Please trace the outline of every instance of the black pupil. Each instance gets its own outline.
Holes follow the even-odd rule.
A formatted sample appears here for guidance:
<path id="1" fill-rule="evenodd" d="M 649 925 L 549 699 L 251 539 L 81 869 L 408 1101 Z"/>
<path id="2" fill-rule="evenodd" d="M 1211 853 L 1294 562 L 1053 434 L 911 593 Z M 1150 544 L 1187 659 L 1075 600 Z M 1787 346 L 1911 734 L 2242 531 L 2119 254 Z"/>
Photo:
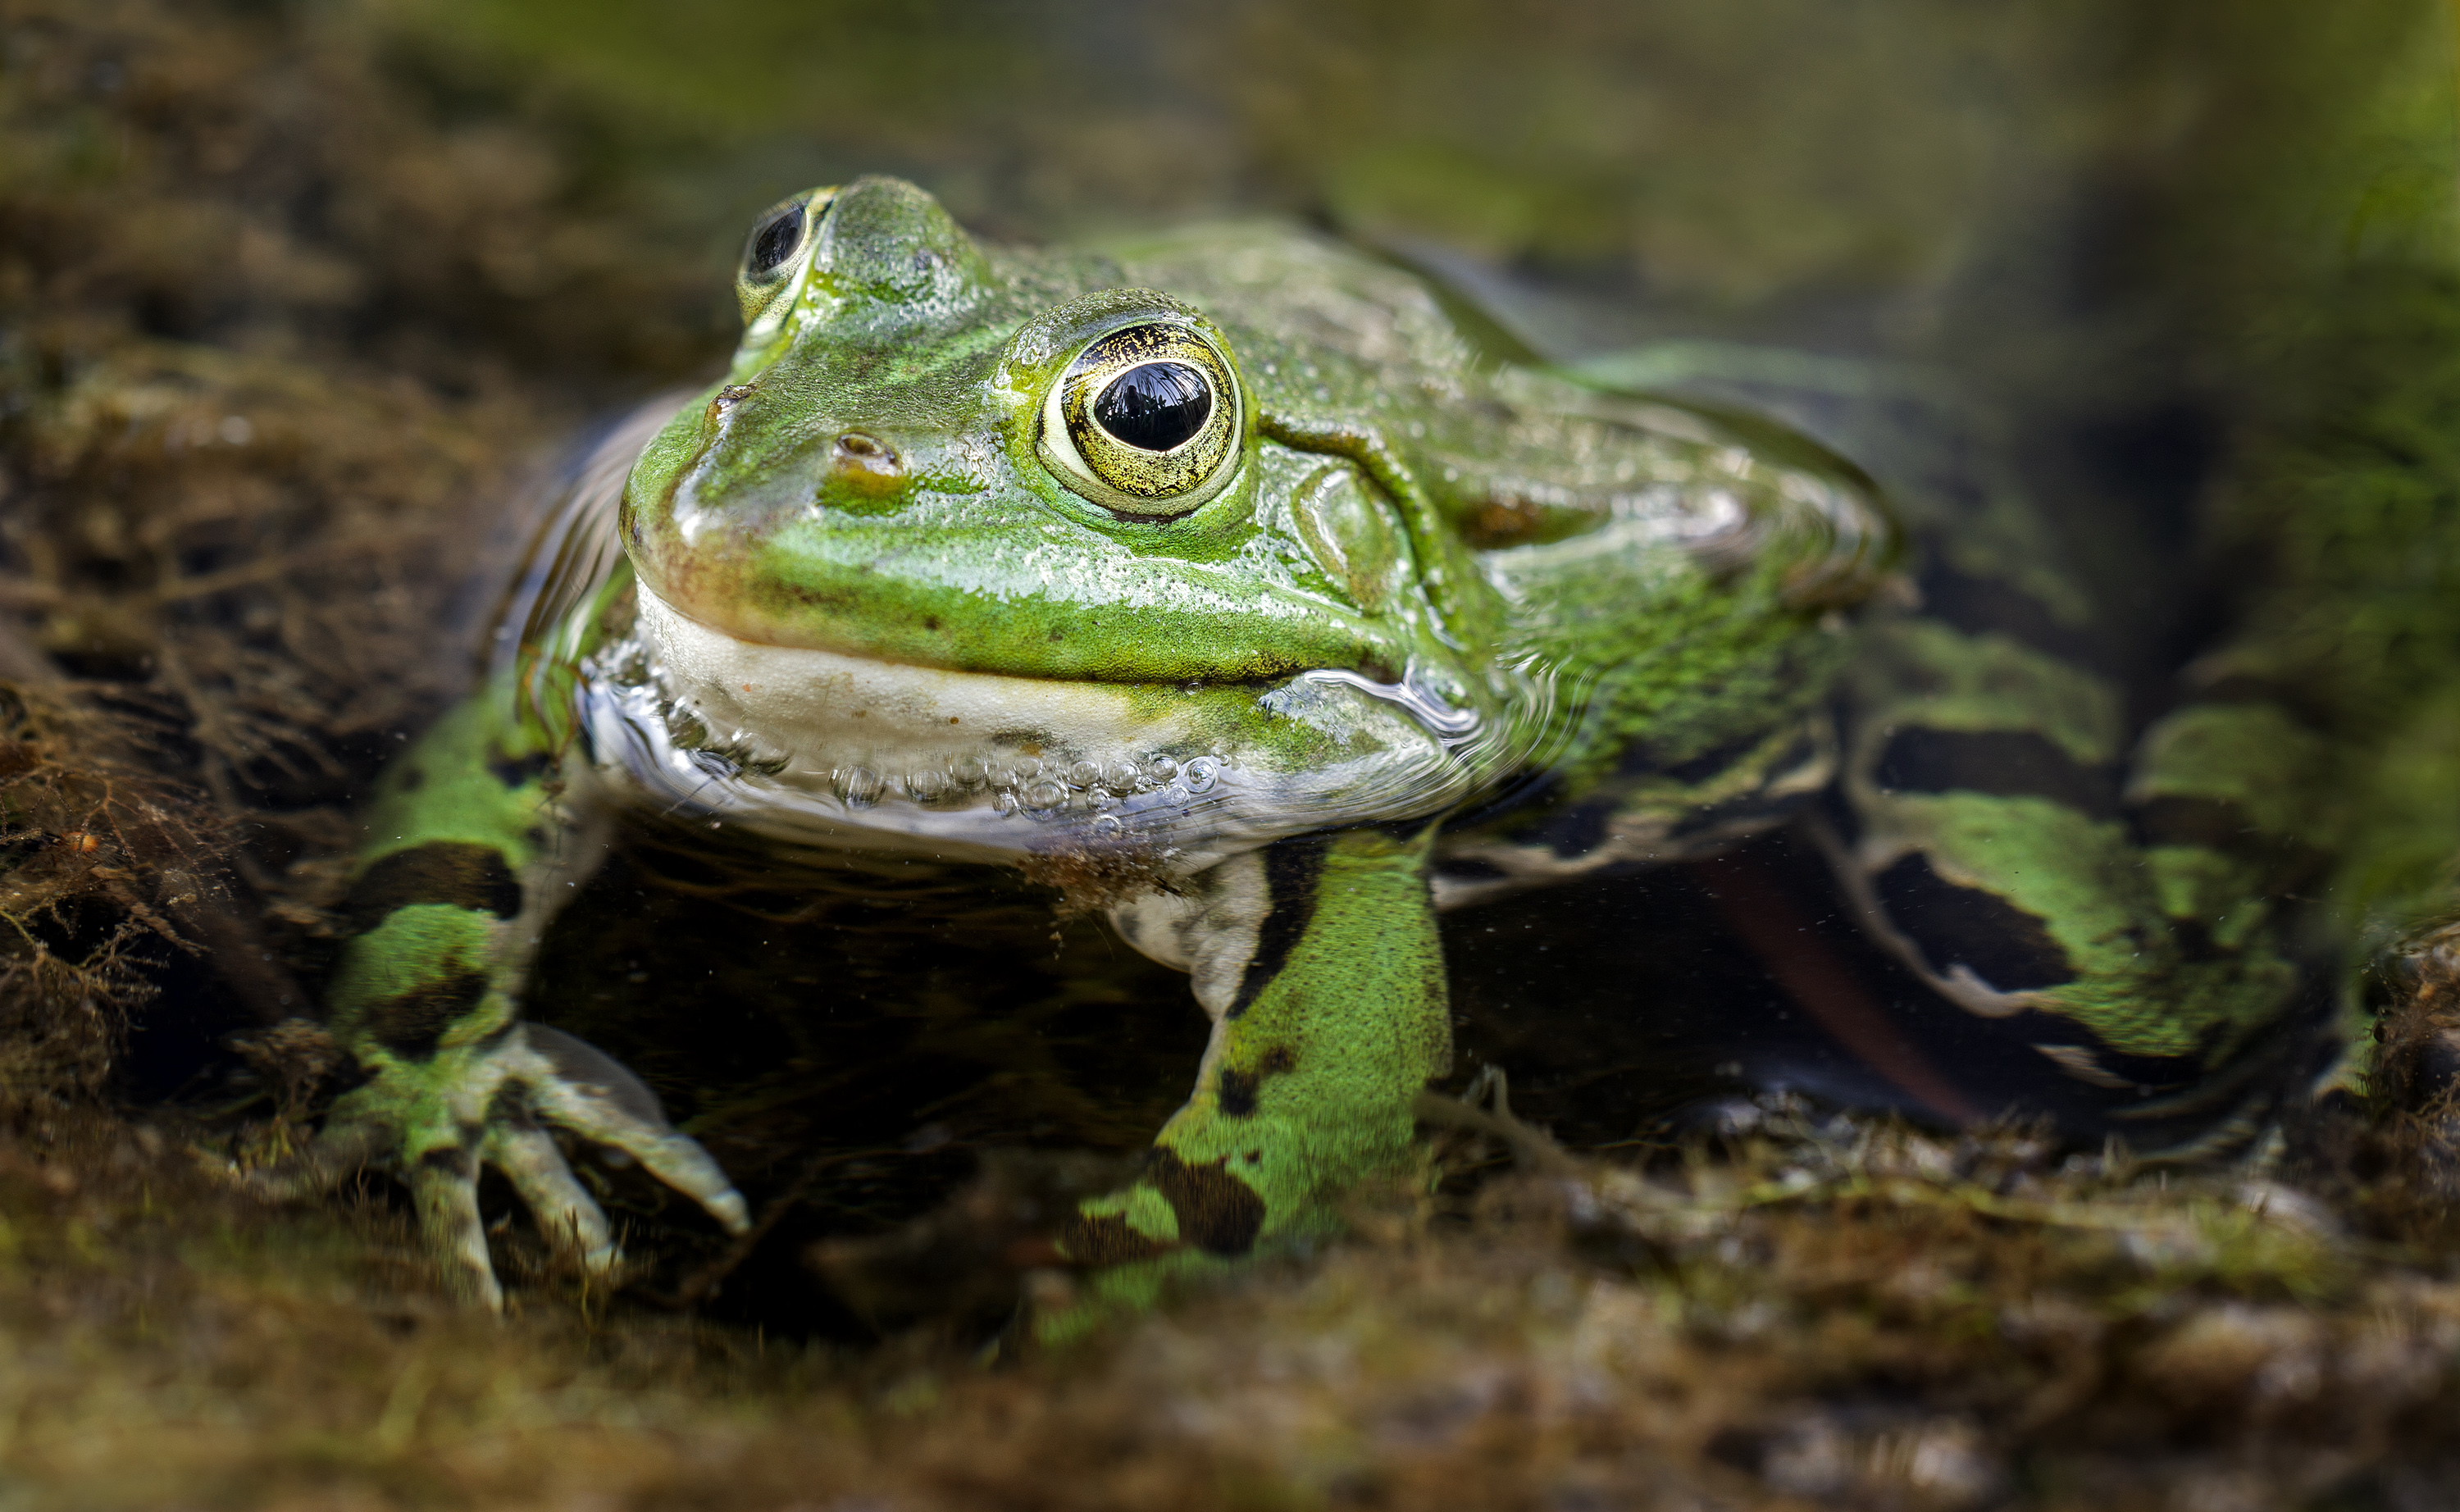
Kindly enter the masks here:
<path id="1" fill-rule="evenodd" d="M 1132 368 L 1109 385 L 1093 405 L 1093 416 L 1107 433 L 1128 445 L 1152 452 L 1168 452 L 1200 432 L 1210 415 L 1213 401 L 1209 386 L 1198 371 L 1178 362 L 1157 361 Z"/>
<path id="2" fill-rule="evenodd" d="M 799 243 L 804 220 L 803 206 L 796 205 L 761 227 L 754 237 L 751 260 L 751 271 L 756 274 L 773 271 L 793 254 Z"/>

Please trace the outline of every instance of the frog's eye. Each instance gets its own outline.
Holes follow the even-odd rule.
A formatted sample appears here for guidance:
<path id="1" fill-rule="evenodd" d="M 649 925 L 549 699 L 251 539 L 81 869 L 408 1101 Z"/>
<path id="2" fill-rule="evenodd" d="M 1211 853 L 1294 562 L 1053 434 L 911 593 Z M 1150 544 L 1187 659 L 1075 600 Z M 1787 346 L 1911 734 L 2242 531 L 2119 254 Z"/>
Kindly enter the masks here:
<path id="1" fill-rule="evenodd" d="M 771 208 L 755 221 L 746 243 L 736 286 L 747 327 L 755 327 L 774 305 L 783 309 L 778 297 L 797 282 L 791 274 L 803 264 L 816 227 L 835 199 L 835 189 L 821 189 L 798 195 Z"/>
<path id="2" fill-rule="evenodd" d="M 1120 514 L 1147 518 L 1184 515 L 1212 498 L 1235 472 L 1241 428 L 1240 393 L 1228 361 L 1202 334 L 1184 325 L 1156 322 L 1115 330 L 1089 344 L 1053 387 L 1044 406 L 1040 448 L 1045 460 L 1071 489 Z"/>
<path id="3" fill-rule="evenodd" d="M 790 259 L 801 243 L 806 225 L 805 205 L 795 202 L 774 214 L 756 227 L 751 235 L 745 261 L 746 277 L 757 279 L 771 275 Z"/>

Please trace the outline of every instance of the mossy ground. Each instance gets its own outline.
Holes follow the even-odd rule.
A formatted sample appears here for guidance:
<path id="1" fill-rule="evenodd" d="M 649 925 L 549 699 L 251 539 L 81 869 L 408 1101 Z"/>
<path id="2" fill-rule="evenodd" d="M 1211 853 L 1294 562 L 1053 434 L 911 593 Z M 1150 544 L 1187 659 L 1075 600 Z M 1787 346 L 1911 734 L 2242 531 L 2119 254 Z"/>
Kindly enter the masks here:
<path id="1" fill-rule="evenodd" d="M 501 1323 L 456 1310 L 431 1293 L 397 1208 L 378 1201 L 272 1214 L 203 1173 L 173 1132 L 79 1114 L 23 1118 L 0 1152 L 0 1318 L 10 1499 L 26 1506 L 394 1506 L 1241 1507 L 1315 1506 L 2433 1507 L 2460 1473 L 2449 1431 L 2460 1395 L 2460 1282 L 2435 1246 L 2364 1237 L 2313 1194 L 2275 1181 L 2104 1167 L 2017 1133 L 1946 1139 L 1786 1111 L 1643 1170 L 1625 1162 L 1490 1177 L 1464 1202 L 1362 1198 L 1350 1241 L 1199 1293 L 1070 1350 L 983 1358 L 925 1329 L 864 1350 L 776 1341 L 541 1278 Z"/>
<path id="2" fill-rule="evenodd" d="M 829 1208 L 763 1272 L 632 1191 L 635 1246 L 661 1263 L 626 1289 L 586 1287 L 503 1234 L 516 1305 L 500 1324 L 443 1305 L 385 1185 L 286 1208 L 243 1196 L 223 1173 L 295 1140 L 327 1069 L 301 1015 L 325 969 L 354 804 L 386 756 L 465 681 L 522 483 L 591 413 L 703 372 L 728 341 L 724 267 L 741 215 L 842 165 L 923 173 L 972 220 L 1011 230 L 1238 199 L 1692 302 L 1678 327 L 1816 328 L 1835 287 L 1904 286 L 1872 326 L 1927 331 L 1981 373 L 2136 411 L 2194 403 L 2225 434 L 2317 407 L 2247 401 L 2297 362 L 2249 363 L 2245 317 L 2321 245 L 2375 246 L 2426 224 L 2413 92 L 2377 89 L 2427 8 L 2112 7 L 1994 27 L 1919 0 L 1850 23 L 1768 0 L 1746 48 L 1700 8 L 1617 32 L 1611 7 L 1554 6 L 1548 50 L 1506 51 L 1477 8 L 1252 7 L 1165 57 L 1138 43 L 1070 53 L 1071 109 L 999 114 L 1057 86 L 1017 62 L 1059 53 L 1014 16 L 918 53 L 915 19 L 846 7 L 740 7 L 738 36 L 672 38 L 635 6 L 580 36 L 555 7 L 0 2 L 0 1503 L 32 1506 L 1306 1506 L 2438 1507 L 2460 1486 L 2460 1190 L 2443 1136 L 2459 966 L 2428 937 L 2387 989 L 2386 1103 L 2302 1125 L 2260 1169 L 2155 1169 L 2015 1128 L 1958 1137 L 1728 1100 L 1715 1126 L 1580 1160 L 1454 1129 L 1435 1136 L 1433 1186 L 1362 1195 L 1349 1240 L 1190 1295 L 1064 1352 L 986 1346 L 1019 1294 L 1053 1300 L 1067 1277 L 1015 1267 L 1000 1241 L 1084 1171 L 1061 1160 L 970 1153 L 1014 1135 L 1118 1150 L 1168 1107 L 1190 1023 L 1135 1045 L 1095 1020 L 1135 994 L 1088 924 L 1003 983 L 1005 1013 L 934 976 L 880 1020 L 835 1027 L 832 1074 L 727 1136 L 730 1165 L 774 1168 L 790 1202 L 812 1139 L 846 1147 Z M 2087 275 L 2045 294 L 2026 219 L 1975 187 L 2028 173 L 2134 209 Z M 2328 493 L 2333 454 L 2279 431 L 2245 456 L 2231 551 L 2258 559 Z M 2336 597 L 2365 591 L 2416 519 L 2335 534 L 2306 575 L 2255 566 L 2330 664 Z M 583 960 L 571 937 L 573 1009 L 657 1077 L 655 1037 L 629 962 Z M 846 1133 L 827 1121 L 883 1090 L 859 1054 L 920 1055 L 956 1109 Z M 2362 462 L 2449 541 L 2451 458 L 2376 437 Z M 1952 105 L 1957 135 L 1904 104 L 1980 67 L 2039 108 L 2030 137 Z M 864 896 L 838 987 L 898 995 L 893 898 Z M 2458 659 L 2431 604 L 2405 619 L 2406 696 Z M 2386 136 L 2392 170 L 2342 182 L 2316 146 Z M 2334 372 L 2421 369 L 2406 316 Z M 1504 944 L 1468 962 L 1467 1000 L 1530 990 Z M 1734 120 L 1662 150 L 1666 124 L 1741 101 Z M 1048 920 L 1008 909 L 972 926 L 1039 939 Z M 837 1297 L 780 1335 L 774 1296 Z M 738 915 L 801 928 L 812 917 L 754 898 Z M 2207 266 L 2217 245 L 2286 251 Z M 2401 297 L 2460 309 L 2431 278 Z M 780 119 L 826 147 L 778 150 Z M 2291 312 L 2328 329 L 2329 296 Z"/>

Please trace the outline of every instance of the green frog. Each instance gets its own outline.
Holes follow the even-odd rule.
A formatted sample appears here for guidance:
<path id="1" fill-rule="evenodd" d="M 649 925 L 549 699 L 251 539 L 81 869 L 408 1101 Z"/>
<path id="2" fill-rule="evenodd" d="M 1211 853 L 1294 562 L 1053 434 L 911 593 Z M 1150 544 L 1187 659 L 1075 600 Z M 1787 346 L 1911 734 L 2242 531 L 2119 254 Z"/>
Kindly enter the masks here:
<path id="1" fill-rule="evenodd" d="M 2133 1117 L 2238 1116 L 2274 1084 L 2302 989 L 2280 937 L 2276 860 L 2247 836 L 2297 743 L 2260 703 L 2192 703 L 2133 736 L 2115 683 L 2068 652 L 2090 604 L 2025 550 L 1923 544 L 1858 468 L 1783 426 L 1582 372 L 1493 360 L 1420 276 L 1291 226 L 1218 224 L 1090 250 L 985 247 L 913 184 L 871 178 L 794 196 L 753 224 L 737 276 L 745 334 L 721 382 L 611 436 L 542 538 L 493 679 L 393 763 L 368 816 L 329 1013 L 365 1079 L 330 1111 L 321 1154 L 399 1172 L 458 1291 L 500 1303 L 476 1192 L 482 1166 L 506 1176 L 544 1235 L 600 1267 L 617 1258 L 609 1222 L 568 1166 L 560 1135 L 622 1152 L 738 1232 L 751 1215 L 726 1173 L 614 1059 L 520 1012 L 539 939 L 629 810 L 786 847 L 1023 869 L 1105 915 L 1128 947 L 1185 972 L 1212 1029 L 1191 1093 L 1124 1188 L 1086 1201 L 1050 1238 L 1059 1257 L 1128 1289 L 1328 1231 L 1347 1191 L 1412 1159 L 1414 1108 L 1452 1058 L 1439 910 L 1617 867 L 1699 859 L 1789 822 L 1814 834 L 1861 928 L 1956 1012 L 2003 1026 L 2053 1076 Z"/>

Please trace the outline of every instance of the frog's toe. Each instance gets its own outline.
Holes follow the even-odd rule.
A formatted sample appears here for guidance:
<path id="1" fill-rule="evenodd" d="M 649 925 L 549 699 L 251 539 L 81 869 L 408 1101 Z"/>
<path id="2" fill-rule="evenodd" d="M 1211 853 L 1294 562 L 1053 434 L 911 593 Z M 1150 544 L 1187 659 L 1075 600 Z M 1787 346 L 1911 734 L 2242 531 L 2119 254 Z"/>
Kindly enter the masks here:
<path id="1" fill-rule="evenodd" d="M 603 1273 L 620 1258 L 609 1225 L 602 1209 L 574 1176 L 551 1136 L 526 1119 L 493 1126 L 483 1140 L 482 1159 L 508 1178 L 542 1235 L 558 1249 L 577 1255 L 590 1271 Z"/>
<path id="2" fill-rule="evenodd" d="M 716 1162 L 696 1141 L 671 1128 L 654 1094 L 617 1061 L 572 1035 L 543 1025 L 524 1025 L 526 1044 L 519 1073 L 536 1116 L 583 1138 L 634 1157 L 659 1181 L 697 1202 L 731 1233 L 747 1232 L 751 1224 L 748 1204 Z"/>
<path id="3" fill-rule="evenodd" d="M 501 1310 L 504 1297 L 493 1268 L 477 1195 L 478 1161 L 471 1150 L 457 1146 L 434 1150 L 414 1161 L 406 1175 L 422 1233 L 440 1270 L 445 1289 L 456 1298 L 494 1310 Z"/>

